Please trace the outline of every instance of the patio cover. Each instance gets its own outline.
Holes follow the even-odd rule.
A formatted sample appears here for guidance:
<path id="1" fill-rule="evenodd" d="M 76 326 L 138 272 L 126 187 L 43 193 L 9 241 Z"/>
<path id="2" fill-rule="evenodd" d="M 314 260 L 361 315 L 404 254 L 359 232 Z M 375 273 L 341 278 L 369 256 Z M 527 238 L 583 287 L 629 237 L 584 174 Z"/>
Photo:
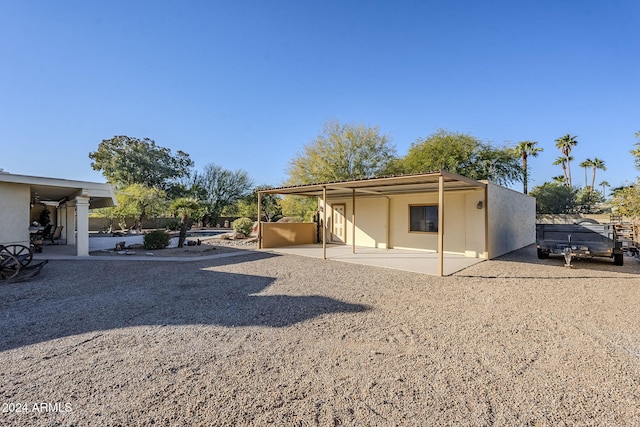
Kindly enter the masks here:
<path id="1" fill-rule="evenodd" d="M 112 187 L 110 184 L 42 177 L 5 173 L 0 173 L 0 182 L 23 184 L 29 185 L 32 197 L 36 195 L 41 202 L 63 203 L 67 201 L 72 200 L 77 196 L 81 196 L 88 197 L 89 205 L 89 209 L 109 207 L 115 206 L 115 198 Z"/>
<path id="2" fill-rule="evenodd" d="M 322 197 L 325 203 L 328 197 L 346 197 L 351 196 L 355 202 L 355 197 L 399 195 L 415 193 L 438 192 L 438 218 L 439 222 L 438 233 L 439 275 L 443 276 L 444 228 L 444 192 L 446 191 L 482 188 L 486 190 L 487 184 L 479 181 L 473 180 L 463 176 L 440 170 L 441 171 L 423 173 L 361 179 L 357 180 L 341 181 L 294 186 L 266 189 L 258 192 L 258 218 L 261 223 L 261 194 L 269 194 L 290 195 L 316 197 Z M 323 251 L 326 259 L 326 230 L 323 226 Z M 324 224 L 327 224 L 327 207 L 323 210 L 324 216 Z"/>
<path id="3" fill-rule="evenodd" d="M 55 206 L 59 209 L 66 204 L 75 210 L 75 224 L 67 223 L 66 228 L 68 234 L 76 245 L 77 255 L 81 256 L 88 255 L 88 224 L 89 210 L 98 208 L 111 207 L 117 204 L 111 184 L 100 183 L 23 175 L 2 172 L 0 176 L 0 183 L 16 184 L 29 187 L 31 201 L 37 198 L 38 202 Z M 22 219 L 16 218 L 16 224 L 21 223 Z M 72 232 L 76 231 L 77 235 Z"/>

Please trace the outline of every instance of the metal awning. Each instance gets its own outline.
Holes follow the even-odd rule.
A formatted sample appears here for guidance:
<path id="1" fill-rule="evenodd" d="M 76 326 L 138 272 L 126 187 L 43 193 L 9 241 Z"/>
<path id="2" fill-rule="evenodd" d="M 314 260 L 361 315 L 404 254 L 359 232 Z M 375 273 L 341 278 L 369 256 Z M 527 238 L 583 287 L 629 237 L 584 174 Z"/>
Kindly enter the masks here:
<path id="1" fill-rule="evenodd" d="M 263 190 L 258 192 L 265 194 L 295 195 L 304 196 L 322 197 L 325 189 L 327 197 L 346 197 L 351 196 L 354 190 L 360 195 L 381 196 L 407 194 L 421 192 L 437 192 L 439 187 L 439 178 L 442 176 L 446 190 L 458 190 L 484 188 L 488 184 L 444 171 L 433 172 L 352 180 L 283 187 Z"/>

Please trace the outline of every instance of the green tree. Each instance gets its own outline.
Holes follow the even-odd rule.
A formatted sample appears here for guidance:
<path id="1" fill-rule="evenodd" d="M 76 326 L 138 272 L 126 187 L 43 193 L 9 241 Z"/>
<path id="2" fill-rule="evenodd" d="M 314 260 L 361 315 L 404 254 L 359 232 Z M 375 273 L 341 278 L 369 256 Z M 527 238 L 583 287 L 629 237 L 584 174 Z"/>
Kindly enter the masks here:
<path id="1" fill-rule="evenodd" d="M 563 165 L 563 169 L 565 172 L 567 179 L 567 185 L 572 188 L 572 183 L 570 163 L 573 159 L 570 155 L 573 147 L 577 145 L 577 136 L 572 136 L 568 134 L 555 140 L 556 146 L 560 151 L 567 161 Z"/>
<path id="2" fill-rule="evenodd" d="M 91 165 L 94 170 L 102 172 L 107 181 L 120 188 L 136 184 L 168 190 L 174 181 L 188 174 L 193 164 L 188 154 L 180 151 L 173 155 L 170 149 L 158 146 L 154 141 L 148 138 L 141 139 L 124 136 L 116 136 L 110 139 L 103 140 L 99 145 L 97 150 L 88 155 L 92 160 Z"/>
<path id="3" fill-rule="evenodd" d="M 158 188 L 152 188 L 139 184 L 131 184 L 116 194 L 119 207 L 122 206 L 122 212 L 129 216 L 133 216 L 136 218 L 132 228 L 136 228 L 139 232 L 142 228 L 142 222 L 148 218 L 162 215 L 166 209 L 166 193 L 162 190 Z"/>
<path id="4" fill-rule="evenodd" d="M 483 143 L 473 136 L 444 130 L 440 130 L 434 134 L 424 139 L 419 139 L 412 144 L 406 156 L 402 159 L 403 173 L 417 173 L 444 170 L 478 180 L 485 179 L 501 184 L 506 184 L 522 180 L 522 170 L 519 163 L 520 156 L 513 149 L 504 147 L 495 147 L 487 143 Z"/>
<path id="5" fill-rule="evenodd" d="M 182 248 L 186 239 L 187 229 L 189 225 L 189 219 L 198 213 L 198 211 L 202 209 L 202 206 L 198 200 L 191 198 L 180 198 L 173 200 L 169 207 L 169 210 L 171 214 L 180 218 L 180 230 L 178 242 L 178 247 Z"/>
<path id="6" fill-rule="evenodd" d="M 378 127 L 369 127 L 364 125 L 342 124 L 335 120 L 324 123 L 321 133 L 310 143 L 304 145 L 302 152 L 297 154 L 289 163 L 287 184 L 292 185 L 298 185 L 366 178 L 386 174 L 391 161 L 395 158 L 395 148 L 391 145 L 389 137 L 381 135 Z"/>
<path id="7" fill-rule="evenodd" d="M 111 224 L 108 232 L 113 232 L 114 221 L 118 221 L 119 228 L 124 229 L 129 227 L 126 223 L 127 218 L 134 218 L 134 221 L 130 228 L 141 229 L 141 225 L 143 220 L 151 216 L 158 216 L 163 214 L 166 209 L 166 196 L 163 190 L 155 188 L 150 188 L 140 184 L 133 184 L 115 192 L 117 202 L 117 206 L 108 208 L 97 209 L 93 212 L 97 216 L 105 217 L 110 219 Z"/>
<path id="8" fill-rule="evenodd" d="M 536 211 L 540 214 L 555 214 L 570 213 L 574 211 L 576 200 L 576 190 L 563 184 L 546 182 L 543 185 L 534 187 L 529 194 L 536 198 Z"/>
<path id="9" fill-rule="evenodd" d="M 313 220 L 314 216 L 318 211 L 318 200 L 312 197 L 296 196 L 287 195 L 281 201 L 282 213 L 284 217 L 291 217 L 298 221 L 307 221 L 309 222 Z"/>
<path id="10" fill-rule="evenodd" d="M 637 224 L 640 219 L 640 179 L 633 184 L 618 188 L 613 190 L 612 204 L 616 209 L 617 212 L 632 219 L 633 222 Z"/>
<path id="11" fill-rule="evenodd" d="M 591 187 L 587 186 L 579 189 L 575 189 L 575 209 L 577 212 L 590 214 L 594 213 L 598 213 L 599 209 L 597 208 L 598 204 L 604 202 L 604 198 L 601 192 L 597 190 L 593 191 Z"/>
<path id="12" fill-rule="evenodd" d="M 253 184 L 247 173 L 242 170 L 231 171 L 214 164 L 209 164 L 204 167 L 202 173 L 196 173 L 194 177 L 194 193 L 197 194 L 198 198 L 206 204 L 207 211 L 205 220 L 210 223 L 215 223 L 218 219 L 223 209 L 228 206 L 233 204 L 238 200 L 248 195 L 252 188 Z"/>
<path id="13" fill-rule="evenodd" d="M 602 188 L 603 197 L 606 199 L 606 188 L 604 187 L 610 187 L 610 184 L 606 181 L 604 180 L 599 183 L 599 186 L 603 187 Z"/>
<path id="14" fill-rule="evenodd" d="M 634 160 L 636 169 L 640 170 L 640 131 L 639 131 L 634 134 L 634 135 L 637 140 L 638 138 L 638 140 L 634 145 L 636 147 L 629 152 L 634 156 Z"/>
<path id="15" fill-rule="evenodd" d="M 596 157 L 591 161 L 592 173 L 592 180 L 590 189 L 590 193 L 594 193 L 593 192 L 595 188 L 596 174 L 596 170 L 599 169 L 603 171 L 606 171 L 605 161 L 600 159 Z"/>
<path id="16" fill-rule="evenodd" d="M 562 181 L 565 185 L 569 186 L 569 176 L 567 172 L 567 167 L 569 162 L 574 160 L 573 156 L 566 157 L 562 156 L 559 156 L 553 163 L 553 165 L 561 165 L 561 166 L 563 170 L 563 174 L 564 176 Z"/>
<path id="17" fill-rule="evenodd" d="M 251 194 L 237 201 L 233 210 L 234 216 L 240 217 L 257 218 L 258 210 L 258 206 L 257 202 L 258 196 L 258 191 L 271 188 L 270 186 L 262 185 L 254 188 Z M 280 196 L 272 194 L 262 194 L 261 201 L 261 211 L 264 221 L 271 222 L 275 219 L 282 216 L 282 208 L 280 204 L 281 199 Z"/>
<path id="18" fill-rule="evenodd" d="M 584 168 L 585 178 L 585 183 L 584 185 L 586 189 L 587 187 L 587 169 L 592 167 L 593 165 L 593 160 L 592 160 L 588 158 L 587 159 L 580 163 L 579 166 Z"/>
<path id="19" fill-rule="evenodd" d="M 543 151 L 543 148 L 537 146 L 538 142 L 532 141 L 520 141 L 515 148 L 516 153 L 522 160 L 522 169 L 523 191 L 524 194 L 528 194 L 528 179 L 529 175 L 528 160 L 529 156 L 533 157 L 537 157 L 539 153 Z"/>

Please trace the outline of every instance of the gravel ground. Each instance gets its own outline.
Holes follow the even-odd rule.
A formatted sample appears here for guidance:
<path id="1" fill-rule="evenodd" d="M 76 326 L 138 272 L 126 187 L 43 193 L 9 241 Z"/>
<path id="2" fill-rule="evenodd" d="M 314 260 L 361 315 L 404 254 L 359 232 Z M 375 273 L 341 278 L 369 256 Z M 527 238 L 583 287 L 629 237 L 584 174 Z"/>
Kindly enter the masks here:
<path id="1" fill-rule="evenodd" d="M 486 261 L 450 277 L 444 278 L 303 257 L 248 251 L 246 256 L 180 263 L 120 262 L 113 260 L 51 261 L 32 282 L 0 285 L 0 425 L 23 426 L 209 426 L 312 425 L 415 426 L 430 425 L 501 426 L 640 425 L 640 263 L 628 257 L 624 267 L 614 267 L 610 261 L 574 261 L 575 269 L 564 268 L 562 259 L 537 260 L 532 246 L 492 261 Z"/>

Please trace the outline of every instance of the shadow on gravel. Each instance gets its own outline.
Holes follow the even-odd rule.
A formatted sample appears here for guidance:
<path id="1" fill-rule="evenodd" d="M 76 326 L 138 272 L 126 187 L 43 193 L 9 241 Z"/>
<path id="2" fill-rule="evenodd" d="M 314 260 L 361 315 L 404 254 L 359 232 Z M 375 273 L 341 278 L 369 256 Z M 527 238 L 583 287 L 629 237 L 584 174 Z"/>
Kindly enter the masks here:
<path id="1" fill-rule="evenodd" d="M 612 259 L 604 257 L 581 258 L 571 260 L 572 268 L 565 267 L 565 260 L 563 256 L 551 256 L 546 259 L 538 259 L 536 245 L 531 245 L 479 264 L 479 268 L 470 267 L 454 275 L 460 277 L 495 277 L 487 274 L 476 275 L 476 271 L 484 271 L 492 265 L 513 263 L 509 277 L 536 278 L 547 276 L 556 278 L 561 277 L 573 278 L 588 277 L 592 276 L 618 278 L 622 275 L 636 275 L 640 273 L 640 261 L 635 257 L 624 255 L 624 266 L 615 266 Z M 506 277 L 502 273 L 500 277 Z"/>
<path id="2" fill-rule="evenodd" d="M 119 263 L 104 261 L 52 261 L 40 277 L 30 282 L 0 286 L 0 351 L 87 332 L 102 331 L 141 325 L 155 325 L 160 326 L 198 324 L 229 327 L 250 326 L 285 327 L 326 314 L 353 313 L 363 312 L 370 309 L 364 305 L 348 303 L 319 295 L 303 296 L 293 295 L 259 294 L 275 282 L 276 278 L 251 274 L 251 261 L 276 255 L 271 254 L 257 254 L 243 261 L 247 264 L 247 274 L 241 274 L 216 271 L 207 268 L 240 261 L 232 258 L 217 262 L 159 263 L 155 262 Z"/>

